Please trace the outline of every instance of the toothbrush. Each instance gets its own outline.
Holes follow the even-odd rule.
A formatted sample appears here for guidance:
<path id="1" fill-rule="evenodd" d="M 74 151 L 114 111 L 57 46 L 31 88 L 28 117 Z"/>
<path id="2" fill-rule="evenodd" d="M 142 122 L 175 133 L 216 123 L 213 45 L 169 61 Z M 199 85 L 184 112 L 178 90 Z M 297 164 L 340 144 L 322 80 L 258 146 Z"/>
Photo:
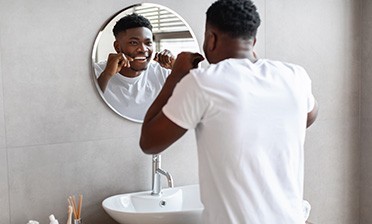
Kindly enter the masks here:
<path id="1" fill-rule="evenodd" d="M 68 217 L 67 224 L 71 224 L 72 222 L 72 216 L 73 210 L 72 206 L 68 206 Z"/>

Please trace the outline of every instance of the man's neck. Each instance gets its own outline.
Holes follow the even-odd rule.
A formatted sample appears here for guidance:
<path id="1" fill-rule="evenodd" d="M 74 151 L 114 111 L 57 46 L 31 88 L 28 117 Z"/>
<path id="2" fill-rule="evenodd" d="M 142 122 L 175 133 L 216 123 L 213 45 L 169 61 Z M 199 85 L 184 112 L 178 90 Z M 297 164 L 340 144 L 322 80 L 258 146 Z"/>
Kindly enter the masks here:
<path id="1" fill-rule="evenodd" d="M 224 47 L 224 55 L 228 58 L 248 59 L 253 63 L 255 63 L 258 59 L 256 55 L 253 50 L 254 44 L 253 45 L 253 40 L 249 39 L 244 39 L 239 38 L 235 39 L 227 39 L 224 45 L 230 46 L 228 48 Z"/>
<path id="2" fill-rule="evenodd" d="M 130 68 L 124 68 L 118 73 L 121 75 L 129 78 L 133 78 L 138 76 L 143 72 L 141 71 L 137 71 Z"/>

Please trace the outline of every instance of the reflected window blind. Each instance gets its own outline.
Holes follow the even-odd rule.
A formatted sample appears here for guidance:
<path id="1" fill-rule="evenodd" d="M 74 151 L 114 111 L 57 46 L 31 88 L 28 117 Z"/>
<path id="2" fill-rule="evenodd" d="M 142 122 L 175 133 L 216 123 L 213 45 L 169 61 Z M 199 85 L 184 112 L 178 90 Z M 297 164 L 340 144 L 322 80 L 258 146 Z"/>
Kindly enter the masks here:
<path id="1" fill-rule="evenodd" d="M 153 27 L 153 33 L 164 33 L 173 32 L 184 31 L 188 31 L 188 28 L 181 19 L 180 19 L 174 14 L 173 13 L 161 8 L 153 6 L 137 6 L 135 7 L 134 8 L 134 12 L 142 15 L 148 19 L 151 23 Z"/>

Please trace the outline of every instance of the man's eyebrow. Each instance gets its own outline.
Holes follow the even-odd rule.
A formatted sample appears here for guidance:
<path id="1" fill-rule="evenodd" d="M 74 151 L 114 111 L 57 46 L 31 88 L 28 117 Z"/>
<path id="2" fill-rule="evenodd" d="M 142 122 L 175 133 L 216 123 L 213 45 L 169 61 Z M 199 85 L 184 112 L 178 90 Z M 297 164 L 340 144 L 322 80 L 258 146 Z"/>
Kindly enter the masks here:
<path id="1" fill-rule="evenodd" d="M 131 37 L 128 39 L 135 40 L 140 40 L 143 38 L 135 37 Z M 149 41 L 148 40 L 152 41 L 152 38 L 148 37 L 149 38 L 144 38 L 145 41 Z"/>

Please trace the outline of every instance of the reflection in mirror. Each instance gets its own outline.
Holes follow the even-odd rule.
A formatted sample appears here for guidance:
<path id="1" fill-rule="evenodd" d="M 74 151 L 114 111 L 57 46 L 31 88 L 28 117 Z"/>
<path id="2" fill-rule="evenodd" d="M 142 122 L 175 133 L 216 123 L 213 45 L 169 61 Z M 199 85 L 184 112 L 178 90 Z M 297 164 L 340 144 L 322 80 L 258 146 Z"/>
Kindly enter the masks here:
<path id="1" fill-rule="evenodd" d="M 199 46 L 193 33 L 186 22 L 178 14 L 163 6 L 150 3 L 143 3 L 126 8 L 117 13 L 107 21 L 97 35 L 92 52 L 92 62 L 94 70 L 93 76 L 98 91 L 105 102 L 111 109 L 121 116 L 132 121 L 138 122 L 142 122 L 148 108 L 159 93 L 166 78 L 169 74 L 172 63 L 166 63 L 163 61 L 167 61 L 173 62 L 174 56 L 183 51 L 199 52 Z M 161 52 L 159 59 L 155 61 L 154 58 L 156 52 Z M 134 22 L 132 17 L 136 17 L 137 14 L 144 19 L 136 18 Z M 135 26 L 126 25 L 133 22 Z M 148 21 L 152 26 L 146 25 Z"/>

